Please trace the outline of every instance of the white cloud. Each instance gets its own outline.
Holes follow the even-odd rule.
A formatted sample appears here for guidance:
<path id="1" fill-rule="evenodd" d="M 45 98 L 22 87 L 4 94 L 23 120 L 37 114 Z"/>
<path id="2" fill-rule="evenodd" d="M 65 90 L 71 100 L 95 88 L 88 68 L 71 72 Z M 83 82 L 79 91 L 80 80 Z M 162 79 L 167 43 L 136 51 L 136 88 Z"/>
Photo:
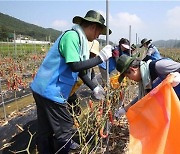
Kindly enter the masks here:
<path id="1" fill-rule="evenodd" d="M 168 20 L 167 18 L 168 24 L 168 25 L 173 27 L 176 28 L 174 27 L 179 27 L 180 25 L 180 19 L 179 21 L 180 17 L 180 6 L 178 6 L 172 9 L 167 12 L 167 16 Z"/>
<path id="2" fill-rule="evenodd" d="M 62 30 L 67 29 L 68 26 L 69 28 L 69 25 L 67 21 L 63 20 L 55 20 L 54 22 L 53 20 L 52 27 L 56 29 L 61 29 Z"/>
<path id="3" fill-rule="evenodd" d="M 166 35 L 165 38 L 168 39 L 180 39 L 180 33 L 179 29 L 180 25 L 180 6 L 177 6 L 167 11 L 166 16 L 166 22 L 165 20 L 164 25 L 162 25 L 161 31 L 163 31 L 164 30 Z"/>
<path id="4" fill-rule="evenodd" d="M 119 26 L 117 25 L 121 26 L 125 26 L 125 27 L 129 25 L 131 25 L 135 27 L 141 26 L 142 25 L 142 21 L 141 20 L 138 16 L 134 14 L 130 14 L 126 12 L 122 12 L 122 13 L 117 14 L 117 18 L 116 16 L 114 20 L 118 20 L 115 22 L 118 22 L 114 25 Z"/>
<path id="5" fill-rule="evenodd" d="M 128 39 L 129 39 L 129 28 L 131 24 L 131 41 L 134 42 L 136 41 L 136 33 L 137 33 L 143 30 L 146 31 L 145 28 L 146 27 L 144 23 L 143 22 L 140 17 L 139 17 L 135 14 L 131 14 L 127 12 L 121 12 L 115 15 L 109 14 L 109 27 L 112 31 L 112 33 L 109 38 L 109 40 L 115 42 L 113 43 L 118 43 L 120 39 L 120 38 L 124 37 Z M 106 13 L 104 11 L 98 10 L 98 12 L 102 14 L 106 21 Z M 105 39 L 104 35 L 99 37 Z"/>
<path id="6" fill-rule="evenodd" d="M 135 14 L 131 14 L 127 12 L 121 12 L 117 14 L 113 16 L 111 16 L 110 20 L 109 18 L 110 22 L 110 27 L 112 30 L 113 31 L 112 36 L 110 36 L 112 40 L 118 42 L 120 38 L 125 37 L 125 38 L 129 38 L 129 34 L 130 24 L 131 26 L 131 41 L 134 42 L 135 42 L 136 34 L 137 33 L 141 31 L 145 28 L 145 24 L 143 22 L 140 17 L 139 17 Z"/>

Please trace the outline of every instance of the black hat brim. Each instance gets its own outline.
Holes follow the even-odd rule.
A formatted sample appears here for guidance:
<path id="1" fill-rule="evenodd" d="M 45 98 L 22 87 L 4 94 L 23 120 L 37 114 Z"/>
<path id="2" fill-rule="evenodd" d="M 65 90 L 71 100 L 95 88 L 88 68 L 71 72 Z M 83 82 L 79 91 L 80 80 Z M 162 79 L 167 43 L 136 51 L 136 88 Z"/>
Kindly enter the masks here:
<path id="1" fill-rule="evenodd" d="M 145 43 L 152 41 L 152 39 L 146 41 L 142 44 L 141 45 L 139 48 L 142 48 Z"/>
<path id="2" fill-rule="evenodd" d="M 96 20 L 94 20 L 91 18 L 92 19 L 87 18 L 83 18 L 79 16 L 75 16 L 72 21 L 74 24 L 80 24 L 83 20 L 91 22 L 98 23 L 103 27 L 102 33 L 100 34 L 105 35 L 107 34 L 107 26 L 104 25 L 100 22 Z M 112 32 L 109 28 L 109 36 Z"/>

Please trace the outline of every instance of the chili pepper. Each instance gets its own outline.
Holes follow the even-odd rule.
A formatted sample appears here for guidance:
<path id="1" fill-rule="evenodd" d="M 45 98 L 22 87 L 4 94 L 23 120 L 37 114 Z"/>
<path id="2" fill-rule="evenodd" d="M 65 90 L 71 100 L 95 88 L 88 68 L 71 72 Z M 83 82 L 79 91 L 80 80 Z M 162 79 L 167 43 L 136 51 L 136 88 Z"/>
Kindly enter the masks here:
<path id="1" fill-rule="evenodd" d="M 121 90 L 119 94 L 121 95 L 119 96 L 120 100 L 123 100 L 123 92 Z"/>
<path id="2" fill-rule="evenodd" d="M 74 124 L 76 127 L 77 128 L 81 127 L 80 126 L 77 120 L 75 118 L 74 120 Z"/>
<path id="3" fill-rule="evenodd" d="M 103 126 L 100 130 L 100 136 L 103 138 L 107 138 L 108 136 L 108 132 L 107 134 L 103 134 L 104 127 L 103 129 Z"/>
<path id="4" fill-rule="evenodd" d="M 106 105 L 108 108 L 110 105 L 110 100 L 107 100 Z"/>
<path id="5" fill-rule="evenodd" d="M 101 107 L 99 110 L 99 116 L 102 117 L 103 111 L 103 109 Z"/>
<path id="6" fill-rule="evenodd" d="M 110 111 L 108 112 L 109 120 L 113 125 L 113 120 L 112 111 Z"/>
<path id="7" fill-rule="evenodd" d="M 92 113 L 93 109 L 93 104 L 92 100 L 89 100 L 89 107 Z"/>

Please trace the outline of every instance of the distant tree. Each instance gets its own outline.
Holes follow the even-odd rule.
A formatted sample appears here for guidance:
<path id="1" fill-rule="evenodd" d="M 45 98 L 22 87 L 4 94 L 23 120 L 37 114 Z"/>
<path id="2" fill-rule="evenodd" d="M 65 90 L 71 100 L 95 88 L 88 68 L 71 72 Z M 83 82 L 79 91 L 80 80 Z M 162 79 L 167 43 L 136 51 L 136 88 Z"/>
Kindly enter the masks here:
<path id="1" fill-rule="evenodd" d="M 8 37 L 8 29 L 6 27 L 2 26 L 0 26 L 0 40 L 2 41 L 6 41 Z"/>
<path id="2" fill-rule="evenodd" d="M 180 48 L 180 41 L 174 45 L 174 48 Z"/>

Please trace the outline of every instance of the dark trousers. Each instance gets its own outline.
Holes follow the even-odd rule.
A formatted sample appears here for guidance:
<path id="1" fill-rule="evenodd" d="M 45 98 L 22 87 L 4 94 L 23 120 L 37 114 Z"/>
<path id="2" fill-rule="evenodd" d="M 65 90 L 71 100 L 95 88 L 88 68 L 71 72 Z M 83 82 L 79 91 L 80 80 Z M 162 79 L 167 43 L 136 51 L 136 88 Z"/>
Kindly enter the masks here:
<path id="1" fill-rule="evenodd" d="M 37 108 L 38 129 L 38 150 L 40 154 L 53 154 L 57 152 L 58 151 L 58 154 L 68 154 L 68 153 L 70 149 L 70 143 L 69 139 L 71 138 L 73 131 L 73 127 L 72 129 L 73 124 L 73 120 L 67 107 L 67 103 L 63 104 L 59 104 L 43 97 L 38 94 L 33 92 L 33 96 L 35 100 Z M 63 146 L 62 150 L 59 151 L 59 149 Z"/>

